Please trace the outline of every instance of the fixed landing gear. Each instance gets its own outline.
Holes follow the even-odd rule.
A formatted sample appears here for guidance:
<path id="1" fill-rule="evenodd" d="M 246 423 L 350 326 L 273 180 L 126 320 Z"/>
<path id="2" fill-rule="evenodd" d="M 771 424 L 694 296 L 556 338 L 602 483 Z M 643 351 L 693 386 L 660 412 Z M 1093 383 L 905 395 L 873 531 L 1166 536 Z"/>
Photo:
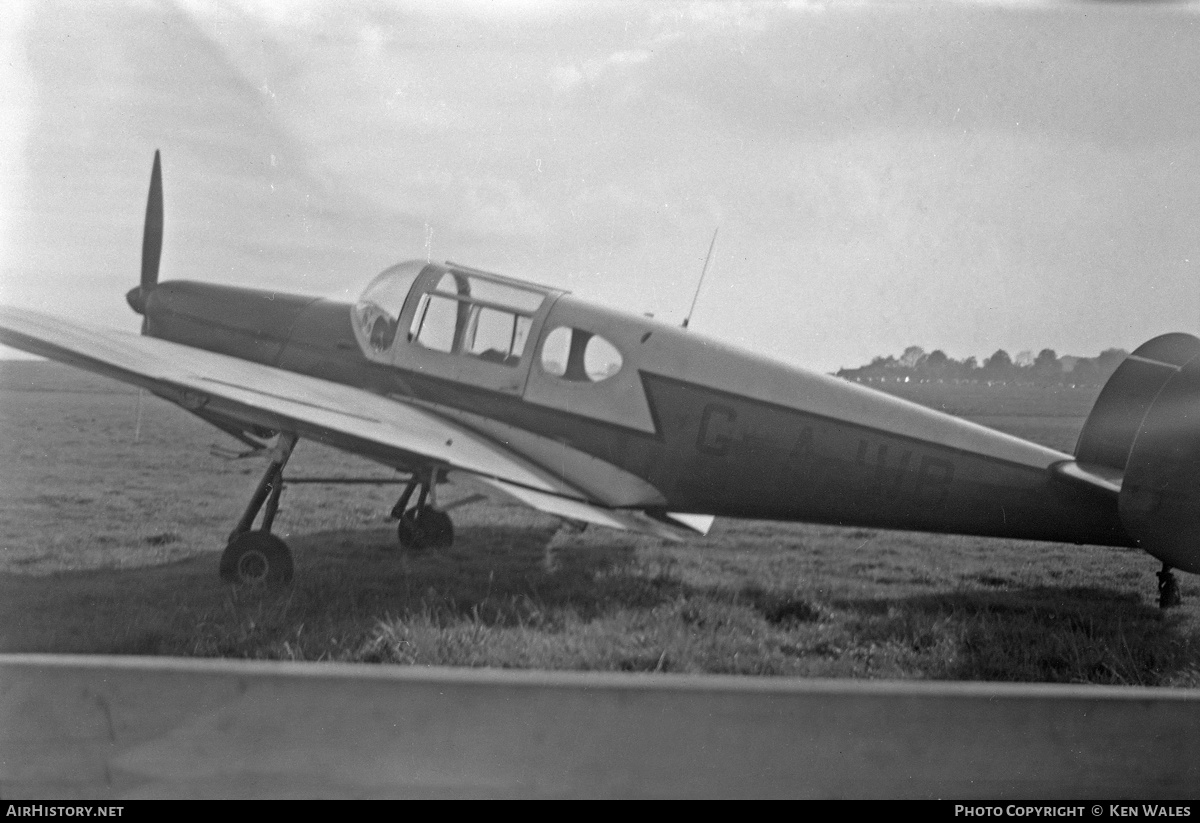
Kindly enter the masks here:
<path id="1" fill-rule="evenodd" d="M 290 550 L 282 539 L 266 531 L 256 530 L 237 535 L 227 546 L 221 557 L 220 574 L 223 580 L 233 583 L 259 583 L 268 584 L 289 582 L 293 575 L 293 563 Z"/>
<path id="2" fill-rule="evenodd" d="M 1157 573 L 1159 597 L 1159 605 L 1161 610 L 1182 604 L 1182 600 L 1177 580 L 1170 567 L 1164 563 L 1162 570 Z"/>
<path id="3" fill-rule="evenodd" d="M 283 471 L 297 442 L 296 434 L 284 433 L 280 437 L 266 471 L 256 487 L 249 504 L 238 524 L 230 535 L 228 544 L 222 555 L 219 568 L 221 579 L 231 583 L 286 583 L 292 580 L 294 569 L 291 553 L 285 542 L 270 532 L 278 507 L 283 487 Z M 261 508 L 263 513 L 261 530 L 253 530 L 253 523 Z"/>
<path id="4" fill-rule="evenodd" d="M 416 549 L 449 549 L 453 543 L 453 524 L 448 514 L 431 508 L 426 508 L 423 513 L 416 510 L 405 512 L 398 523 L 397 532 L 398 539 L 402 547 Z"/>
<path id="5" fill-rule="evenodd" d="M 397 536 L 401 548 L 416 550 L 434 549 L 439 551 L 453 546 L 454 532 L 452 520 L 445 512 L 436 509 L 436 499 L 437 469 L 419 474 L 415 472 L 391 512 L 391 516 L 398 519 Z M 407 508 L 412 496 L 419 490 L 414 508 Z"/>
<path id="6" fill-rule="evenodd" d="M 292 553 L 286 543 L 271 532 L 284 484 L 283 472 L 298 440 L 294 433 L 282 433 L 274 447 L 269 464 L 255 488 L 248 506 L 230 535 L 219 565 L 220 576 L 225 581 L 236 584 L 281 584 L 291 582 L 294 572 Z M 413 472 L 391 515 L 398 520 L 397 535 L 401 548 L 417 550 L 451 548 L 454 538 L 454 525 L 446 512 L 436 508 L 436 485 L 444 476 L 444 470 L 434 469 Z M 347 478 L 310 478 L 294 478 L 295 483 L 367 483 L 396 482 L 391 480 Z M 451 503 L 450 508 L 475 500 L 478 495 Z M 262 514 L 261 528 L 253 529 L 260 510 Z M 415 493 L 416 502 L 412 509 L 408 507 Z"/>

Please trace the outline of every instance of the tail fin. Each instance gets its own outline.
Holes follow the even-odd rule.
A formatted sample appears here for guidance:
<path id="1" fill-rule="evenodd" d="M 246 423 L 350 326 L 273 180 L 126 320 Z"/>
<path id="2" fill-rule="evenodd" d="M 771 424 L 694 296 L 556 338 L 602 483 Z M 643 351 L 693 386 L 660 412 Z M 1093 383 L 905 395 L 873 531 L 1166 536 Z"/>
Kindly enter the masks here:
<path id="1" fill-rule="evenodd" d="M 1141 548 L 1163 561 L 1168 566 L 1200 574 L 1200 340 L 1190 335 L 1178 333 L 1159 336 L 1140 347 L 1119 366 L 1102 391 L 1082 430 L 1076 449 L 1076 460 L 1059 470 L 1066 477 L 1089 474 L 1111 480 L 1119 490 L 1117 502 L 1120 522 Z"/>
<path id="2" fill-rule="evenodd" d="M 1142 345 L 1124 360 L 1106 383 L 1084 425 L 1075 450 L 1077 463 L 1101 466 L 1123 473 L 1136 437 L 1155 399 L 1169 380 L 1189 362 L 1200 355 L 1200 339 L 1186 333 L 1170 333 L 1155 338 Z"/>

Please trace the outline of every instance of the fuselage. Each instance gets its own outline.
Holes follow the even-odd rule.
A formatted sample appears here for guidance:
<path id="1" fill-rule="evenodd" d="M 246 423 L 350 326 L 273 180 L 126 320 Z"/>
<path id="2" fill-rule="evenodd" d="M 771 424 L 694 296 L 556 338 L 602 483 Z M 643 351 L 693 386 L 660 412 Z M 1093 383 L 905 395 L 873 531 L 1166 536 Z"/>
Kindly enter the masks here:
<path id="1" fill-rule="evenodd" d="M 1048 467 L 1072 457 L 827 375 L 815 374 L 646 318 L 599 307 L 553 289 L 528 288 L 542 299 L 505 298 L 506 279 L 423 263 L 409 274 L 387 324 L 372 325 L 363 304 L 182 281 L 159 283 L 147 297 L 146 334 L 426 405 L 553 468 L 559 462 L 603 505 L 777 520 L 814 522 L 1110 545 L 1135 545 L 1120 523 L 1114 497 L 1056 479 Z M 430 331 L 439 301 L 447 304 L 447 335 L 441 342 Z"/>

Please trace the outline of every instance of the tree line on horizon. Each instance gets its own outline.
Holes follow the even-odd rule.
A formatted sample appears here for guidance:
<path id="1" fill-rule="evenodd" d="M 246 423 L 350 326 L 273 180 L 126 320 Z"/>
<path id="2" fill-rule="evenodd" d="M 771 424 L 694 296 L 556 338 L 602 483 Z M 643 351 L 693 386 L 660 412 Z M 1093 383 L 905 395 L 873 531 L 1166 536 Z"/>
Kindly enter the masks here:
<path id="1" fill-rule="evenodd" d="M 900 356 L 877 356 L 867 365 L 855 368 L 841 368 L 835 376 L 858 382 L 906 382 L 941 381 L 1047 385 L 1103 385 L 1129 353 L 1119 348 L 1105 349 L 1097 357 L 1060 356 L 1052 349 L 1046 348 L 1034 355 L 1032 351 L 1022 351 L 1014 358 L 1001 348 L 980 363 L 973 355 L 960 361 L 951 358 L 940 349 L 928 352 L 916 345 L 907 347 Z"/>

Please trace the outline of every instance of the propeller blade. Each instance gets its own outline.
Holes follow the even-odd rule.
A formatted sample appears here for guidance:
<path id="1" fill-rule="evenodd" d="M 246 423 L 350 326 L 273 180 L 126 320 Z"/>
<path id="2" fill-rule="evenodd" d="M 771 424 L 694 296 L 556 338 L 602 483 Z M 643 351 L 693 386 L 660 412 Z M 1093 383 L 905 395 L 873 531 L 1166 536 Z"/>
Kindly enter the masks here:
<path id="1" fill-rule="evenodd" d="M 160 154 L 156 149 L 153 165 L 145 219 L 141 265 L 140 285 L 130 290 L 126 296 L 128 303 L 135 312 L 144 315 L 146 298 L 157 282 L 163 235 L 163 205 Z"/>
<path id="2" fill-rule="evenodd" d="M 140 284 L 144 295 L 157 283 L 163 236 L 164 221 L 160 155 L 156 149 L 154 160 L 146 212 L 141 267 L 141 277 Z"/>

